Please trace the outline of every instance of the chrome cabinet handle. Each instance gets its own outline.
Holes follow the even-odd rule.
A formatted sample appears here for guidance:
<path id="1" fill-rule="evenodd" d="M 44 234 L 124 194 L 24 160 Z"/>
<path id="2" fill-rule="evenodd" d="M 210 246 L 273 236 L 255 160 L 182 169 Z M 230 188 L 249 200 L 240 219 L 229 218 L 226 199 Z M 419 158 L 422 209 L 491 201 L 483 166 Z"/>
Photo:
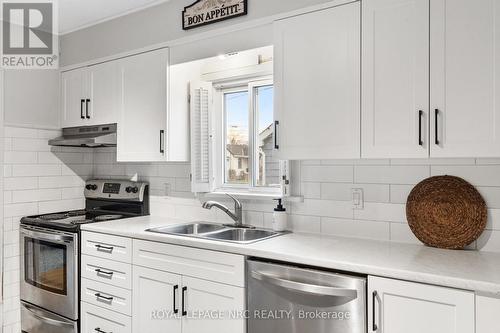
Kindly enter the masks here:
<path id="1" fill-rule="evenodd" d="M 109 252 L 113 251 L 114 247 L 99 245 L 101 244 L 96 244 L 95 246 L 97 250 L 98 250 L 111 251 Z"/>
<path id="2" fill-rule="evenodd" d="M 378 327 L 376 323 L 376 312 L 375 308 L 376 304 L 376 299 L 378 294 L 377 291 L 373 291 L 372 296 L 372 331 L 376 332 L 378 329 Z"/>
<path id="3" fill-rule="evenodd" d="M 111 276 L 115 273 L 113 272 L 104 271 L 100 269 L 95 269 L 95 272 L 98 274 L 103 274 Z"/>
<path id="4" fill-rule="evenodd" d="M 304 293 L 317 296 L 347 297 L 352 298 L 357 297 L 357 290 L 353 289 L 332 287 L 311 284 L 289 280 L 279 277 L 258 272 L 252 270 L 251 275 L 252 277 L 263 282 L 267 283 L 290 290 L 298 291 Z"/>
<path id="5" fill-rule="evenodd" d="M 106 300 L 107 301 L 111 301 L 115 298 L 113 297 L 104 296 L 100 293 L 95 293 L 95 295 L 94 293 L 95 297 Z"/>

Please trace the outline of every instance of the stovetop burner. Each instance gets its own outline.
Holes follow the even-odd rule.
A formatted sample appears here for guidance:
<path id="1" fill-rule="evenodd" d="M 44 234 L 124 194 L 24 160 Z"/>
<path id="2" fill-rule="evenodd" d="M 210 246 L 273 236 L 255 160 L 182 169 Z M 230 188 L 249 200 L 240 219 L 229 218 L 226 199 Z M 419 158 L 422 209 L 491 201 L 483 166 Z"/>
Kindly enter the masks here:
<path id="1" fill-rule="evenodd" d="M 97 222 L 113 220 L 119 219 L 123 217 L 123 215 L 115 214 L 108 214 L 104 215 L 97 216 L 92 220 L 96 222 Z"/>

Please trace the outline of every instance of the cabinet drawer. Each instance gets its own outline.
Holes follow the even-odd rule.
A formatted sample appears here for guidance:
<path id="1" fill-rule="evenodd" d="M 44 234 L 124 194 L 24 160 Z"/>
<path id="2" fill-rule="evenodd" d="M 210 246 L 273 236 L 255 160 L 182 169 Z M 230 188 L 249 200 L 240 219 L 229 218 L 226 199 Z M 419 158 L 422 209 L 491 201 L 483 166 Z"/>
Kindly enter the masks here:
<path id="1" fill-rule="evenodd" d="M 131 333 L 131 318 L 127 316 L 83 302 L 81 304 L 81 332 L 84 333 L 106 332 L 111 333 Z"/>
<path id="2" fill-rule="evenodd" d="M 130 238 L 120 237 L 104 234 L 89 232 L 84 232 L 82 236 L 82 253 L 85 254 L 107 259 L 129 263 L 131 263 L 132 253 L 131 255 L 132 245 L 132 241 Z"/>
<path id="3" fill-rule="evenodd" d="M 85 278 L 123 288 L 127 289 L 131 289 L 132 283 L 132 265 L 130 264 L 104 259 L 86 255 L 82 255 L 81 260 L 81 276 Z"/>
<path id="4" fill-rule="evenodd" d="M 216 282 L 242 287 L 244 286 L 244 277 L 245 267 L 244 256 L 175 245 L 138 240 L 134 240 L 133 261 L 134 265 L 144 266 L 149 268 L 171 272 L 182 275 L 197 277 Z"/>
<path id="5" fill-rule="evenodd" d="M 85 302 L 117 312 L 127 315 L 131 315 L 131 291 L 106 284 L 86 279 L 81 279 L 81 300 Z"/>

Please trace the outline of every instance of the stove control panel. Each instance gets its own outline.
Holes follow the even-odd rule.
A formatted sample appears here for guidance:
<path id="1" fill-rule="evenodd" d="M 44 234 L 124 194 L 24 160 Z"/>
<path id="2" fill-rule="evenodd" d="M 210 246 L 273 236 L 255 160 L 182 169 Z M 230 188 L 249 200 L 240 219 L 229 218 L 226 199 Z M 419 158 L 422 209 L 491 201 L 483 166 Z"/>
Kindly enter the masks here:
<path id="1" fill-rule="evenodd" d="M 90 180 L 86 182 L 85 189 L 85 197 L 89 199 L 116 199 L 120 200 L 143 201 L 148 184 L 143 182 L 135 182 L 123 180 Z"/>

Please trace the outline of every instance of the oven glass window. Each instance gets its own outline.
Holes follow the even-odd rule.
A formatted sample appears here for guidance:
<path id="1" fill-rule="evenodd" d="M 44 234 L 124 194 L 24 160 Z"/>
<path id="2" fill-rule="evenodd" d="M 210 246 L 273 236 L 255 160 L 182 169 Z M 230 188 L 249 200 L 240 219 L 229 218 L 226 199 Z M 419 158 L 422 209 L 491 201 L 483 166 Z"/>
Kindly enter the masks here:
<path id="1" fill-rule="evenodd" d="M 29 238 L 25 238 L 25 281 L 30 284 L 39 288 L 55 293 L 63 295 L 67 295 L 67 250 L 65 245 L 51 243 L 46 241 Z"/>

